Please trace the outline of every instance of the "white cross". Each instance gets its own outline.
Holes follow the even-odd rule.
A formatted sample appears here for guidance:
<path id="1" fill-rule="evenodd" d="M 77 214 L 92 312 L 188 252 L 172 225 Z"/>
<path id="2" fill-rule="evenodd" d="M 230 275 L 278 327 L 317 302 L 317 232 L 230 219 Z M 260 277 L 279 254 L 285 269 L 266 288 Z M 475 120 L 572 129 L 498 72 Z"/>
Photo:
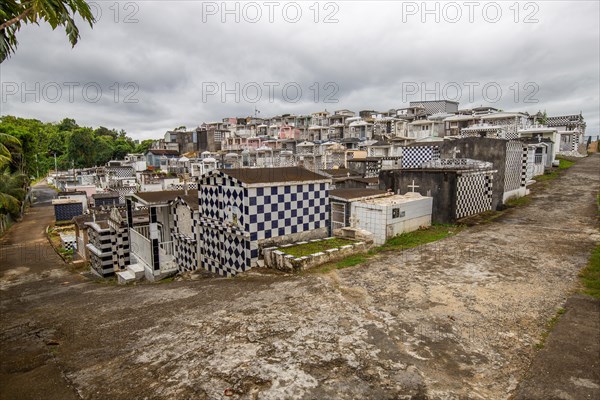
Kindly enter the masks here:
<path id="1" fill-rule="evenodd" d="M 456 145 L 451 152 L 452 154 L 452 158 L 455 159 L 456 159 L 456 155 L 461 152 L 460 151 L 460 150 L 456 148 Z"/>
<path id="2" fill-rule="evenodd" d="M 413 185 L 408 185 L 409 188 L 411 188 L 413 193 L 416 191 L 413 189 L 420 187 L 416 185 L 415 186 L 415 182 L 413 179 L 412 184 Z"/>

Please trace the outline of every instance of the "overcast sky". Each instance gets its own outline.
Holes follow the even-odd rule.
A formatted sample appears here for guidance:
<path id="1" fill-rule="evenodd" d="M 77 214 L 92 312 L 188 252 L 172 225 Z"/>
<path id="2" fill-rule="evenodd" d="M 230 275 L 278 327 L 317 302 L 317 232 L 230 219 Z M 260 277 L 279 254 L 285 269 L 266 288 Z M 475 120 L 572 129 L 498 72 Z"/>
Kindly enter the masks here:
<path id="1" fill-rule="evenodd" d="M 512 2 L 453 2 L 428 2 L 426 10 L 421 2 L 379 1 L 315 2 L 228 2 L 225 11 L 223 2 L 157 1 L 113 2 L 91 2 L 98 21 L 92 30 L 80 23 L 81 41 L 72 49 L 62 28 L 53 31 L 44 24 L 24 26 L 18 34 L 19 45 L 16 54 L 0 65 L 2 85 L 1 113 L 55 122 L 69 116 L 82 125 L 125 129 L 134 139 L 157 138 L 169 129 L 184 125 L 188 128 L 227 117 L 251 116 L 258 110 L 262 118 L 283 113 L 303 114 L 326 109 L 383 110 L 402 107 L 413 101 L 445 97 L 460 101 L 461 108 L 488 104 L 508 111 L 547 111 L 549 115 L 583 113 L 588 125 L 587 134 L 599 134 L 600 16 L 599 1 L 560 1 Z"/>

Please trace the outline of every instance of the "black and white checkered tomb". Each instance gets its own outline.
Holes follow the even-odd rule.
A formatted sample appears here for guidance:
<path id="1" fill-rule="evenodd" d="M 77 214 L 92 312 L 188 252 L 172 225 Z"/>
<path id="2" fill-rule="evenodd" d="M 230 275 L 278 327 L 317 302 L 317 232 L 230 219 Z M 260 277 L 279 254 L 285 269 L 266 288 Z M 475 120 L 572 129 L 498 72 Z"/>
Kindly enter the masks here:
<path id="1" fill-rule="evenodd" d="M 199 209 L 200 219 L 198 240 L 199 244 L 201 265 L 207 270 L 227 276 L 231 276 L 255 266 L 259 255 L 259 241 L 328 227 L 329 218 L 328 183 L 304 183 L 296 184 L 276 183 L 259 187 L 249 186 L 219 171 L 212 171 L 201 178 L 199 193 Z"/>

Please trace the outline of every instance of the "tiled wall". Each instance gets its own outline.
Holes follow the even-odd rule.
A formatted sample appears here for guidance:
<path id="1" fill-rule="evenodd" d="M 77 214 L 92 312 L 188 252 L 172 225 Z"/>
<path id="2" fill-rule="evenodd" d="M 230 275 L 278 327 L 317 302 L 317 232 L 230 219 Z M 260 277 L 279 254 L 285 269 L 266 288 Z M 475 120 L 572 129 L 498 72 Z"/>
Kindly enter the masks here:
<path id="1" fill-rule="evenodd" d="M 478 171 L 476 172 L 464 172 L 458 174 L 456 193 L 456 219 L 490 210 L 492 209 L 492 186 L 494 173 L 491 171 Z"/>
<path id="2" fill-rule="evenodd" d="M 172 207 L 173 213 L 173 227 L 172 238 L 174 245 L 175 260 L 180 272 L 193 271 L 197 269 L 199 258 L 197 241 L 198 215 L 188 205 L 181 201 L 176 201 Z"/>
<path id="3" fill-rule="evenodd" d="M 254 266 L 259 256 L 259 241 L 328 227 L 329 219 L 328 184 L 324 183 L 246 188 L 238 181 L 220 172 L 216 171 L 202 179 L 199 191 L 200 219 L 199 242 L 201 265 L 210 271 L 229 276 L 248 269 Z"/>
<path id="4" fill-rule="evenodd" d="M 402 168 L 421 168 L 422 164 L 429 161 L 436 160 L 440 158 L 440 150 L 438 146 L 409 146 L 403 148 L 402 163 Z"/>
<path id="5" fill-rule="evenodd" d="M 83 214 L 83 207 L 82 203 L 72 203 L 68 204 L 54 204 L 55 218 L 56 221 L 70 221 L 73 217 L 78 216 Z"/>

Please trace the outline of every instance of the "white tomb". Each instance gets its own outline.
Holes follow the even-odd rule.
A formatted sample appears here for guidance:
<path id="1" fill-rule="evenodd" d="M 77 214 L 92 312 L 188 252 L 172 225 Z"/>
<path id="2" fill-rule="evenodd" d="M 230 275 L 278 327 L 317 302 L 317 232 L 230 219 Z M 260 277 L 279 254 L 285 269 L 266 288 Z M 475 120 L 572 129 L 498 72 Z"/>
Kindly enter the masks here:
<path id="1" fill-rule="evenodd" d="M 403 195 L 394 195 L 369 199 L 352 203 L 351 218 L 351 226 L 355 228 L 363 229 L 372 233 L 374 244 L 378 245 L 382 245 L 389 239 L 400 234 L 416 230 L 423 226 L 431 226 L 432 214 L 433 197 L 425 197 L 415 192 L 410 192 Z"/>

